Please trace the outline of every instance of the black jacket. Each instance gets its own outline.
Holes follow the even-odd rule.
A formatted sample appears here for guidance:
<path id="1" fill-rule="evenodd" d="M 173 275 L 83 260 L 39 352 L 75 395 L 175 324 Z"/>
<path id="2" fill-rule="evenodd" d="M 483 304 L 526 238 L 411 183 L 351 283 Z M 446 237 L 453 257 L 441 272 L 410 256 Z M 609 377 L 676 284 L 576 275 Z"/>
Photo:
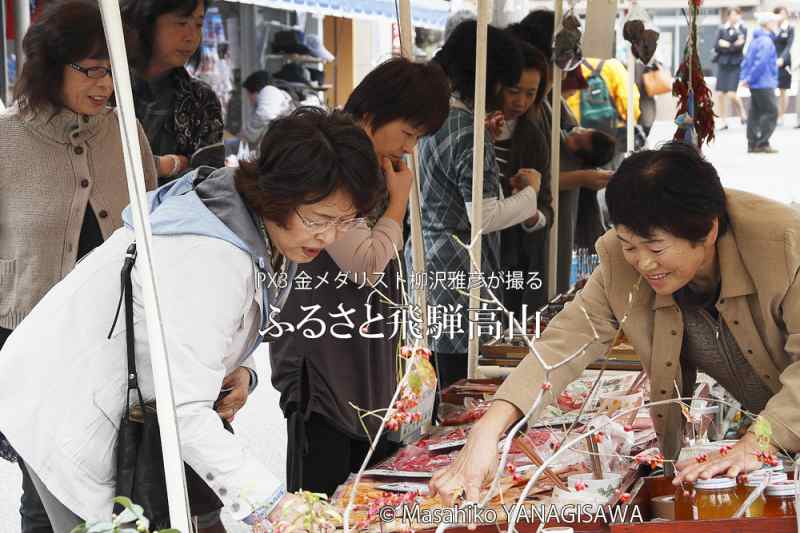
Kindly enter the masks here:
<path id="1" fill-rule="evenodd" d="M 722 66 L 736 66 L 740 65 L 743 59 L 743 50 L 747 35 L 747 29 L 741 24 L 736 27 L 729 27 L 724 25 L 719 28 L 714 48 L 715 52 L 715 62 Z M 730 47 L 722 47 L 718 44 L 720 40 L 728 41 L 731 45 Z M 735 44 L 741 37 L 740 45 Z"/>
<path id="2" fill-rule="evenodd" d="M 791 66 L 791 49 L 793 44 L 795 33 L 794 26 L 788 25 L 784 28 L 780 28 L 774 37 L 774 41 L 778 58 L 783 60 L 783 68 L 787 68 Z"/>

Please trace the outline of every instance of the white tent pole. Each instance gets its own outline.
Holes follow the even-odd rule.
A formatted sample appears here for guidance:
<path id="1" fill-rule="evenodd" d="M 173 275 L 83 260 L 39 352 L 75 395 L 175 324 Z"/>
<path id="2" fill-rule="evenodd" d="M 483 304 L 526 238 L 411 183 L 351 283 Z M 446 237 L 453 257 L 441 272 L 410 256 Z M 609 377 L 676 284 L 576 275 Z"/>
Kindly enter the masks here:
<path id="1" fill-rule="evenodd" d="M 635 147 L 634 132 L 635 122 L 634 99 L 635 72 L 636 64 L 636 59 L 633 54 L 632 46 L 629 42 L 627 68 L 628 71 L 627 78 L 627 152 L 630 153 L 634 151 Z M 630 8 L 632 8 L 637 4 L 636 0 L 632 0 Z M 620 24 L 624 24 L 625 20 L 620 16 Z"/>
<path id="2" fill-rule="evenodd" d="M 475 261 L 471 263 L 471 273 L 480 275 L 481 269 L 482 238 L 478 238 L 482 227 L 482 216 L 484 164 L 486 81 L 486 66 L 488 23 L 491 15 L 491 0 L 479 0 L 478 7 L 474 109 L 474 133 L 471 230 L 471 254 Z M 479 348 L 479 339 L 477 334 L 473 334 L 469 340 L 468 359 L 468 378 L 475 378 L 477 373 L 477 360 Z M 480 305 L 480 284 L 473 284 L 470 290 L 469 309 L 478 309 Z M 473 313 L 469 312 L 470 318 Z"/>
<path id="3" fill-rule="evenodd" d="M 171 526 L 184 533 L 190 533 L 190 520 L 183 462 L 181 452 L 165 338 L 160 309 L 155 267 L 152 254 L 152 239 L 141 154 L 119 4 L 117 0 L 99 0 L 112 65 L 114 85 L 123 144 L 123 151 L 138 254 L 137 263 L 143 285 L 144 305 L 152 366 L 170 512 Z"/>
<path id="4" fill-rule="evenodd" d="M 552 195 L 553 220 L 548 241 L 548 265 L 547 277 L 548 299 L 554 298 L 557 292 L 558 246 L 559 195 L 561 125 L 562 70 L 553 63 L 552 113 L 551 136 L 551 148 L 550 161 L 551 181 L 550 186 Z M 555 0 L 554 11 L 555 15 L 554 26 L 554 33 L 560 29 L 563 14 L 563 0 Z"/>
<path id="5" fill-rule="evenodd" d="M 426 271 L 424 244 L 422 235 L 420 201 L 419 166 L 418 151 L 416 146 L 411 156 L 411 166 L 413 177 L 410 201 L 411 242 L 412 250 L 412 268 L 414 272 L 419 273 Z M 414 62 L 414 35 L 412 23 L 410 0 L 400 0 L 399 9 L 402 56 Z M 421 336 L 425 345 L 427 346 L 427 296 L 425 283 L 411 284 L 415 281 L 408 278 L 409 287 L 413 286 L 414 302 L 419 308 L 422 320 L 421 325 Z M 412 273 L 406 272 L 407 276 Z"/>

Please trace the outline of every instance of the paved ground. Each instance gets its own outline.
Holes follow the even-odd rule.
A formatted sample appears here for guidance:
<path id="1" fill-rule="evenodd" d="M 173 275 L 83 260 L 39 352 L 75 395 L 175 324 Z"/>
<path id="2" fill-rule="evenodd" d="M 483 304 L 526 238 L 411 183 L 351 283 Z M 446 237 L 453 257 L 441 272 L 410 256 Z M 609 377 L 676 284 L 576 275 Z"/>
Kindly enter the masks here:
<path id="1" fill-rule="evenodd" d="M 747 154 L 744 126 L 737 125 L 726 131 L 720 132 L 716 142 L 706 149 L 707 156 L 716 166 L 726 186 L 753 192 L 785 202 L 800 202 L 800 130 L 792 129 L 796 119 L 792 116 L 787 118 L 788 125 L 778 129 L 773 138 L 773 145 L 781 151 L 777 155 Z M 276 475 L 283 477 L 285 473 L 285 454 L 286 436 L 284 420 L 278 406 L 278 395 L 269 384 L 269 363 L 266 350 L 261 350 L 258 359 L 261 384 L 239 415 L 235 424 L 236 430 L 270 466 Z M 0 461 L 0 533 L 19 533 L 18 505 L 20 481 L 17 466 Z M 675 128 L 667 123 L 658 123 L 651 134 L 651 145 L 670 138 Z M 230 525 L 229 531 L 245 531 L 235 525 Z"/>

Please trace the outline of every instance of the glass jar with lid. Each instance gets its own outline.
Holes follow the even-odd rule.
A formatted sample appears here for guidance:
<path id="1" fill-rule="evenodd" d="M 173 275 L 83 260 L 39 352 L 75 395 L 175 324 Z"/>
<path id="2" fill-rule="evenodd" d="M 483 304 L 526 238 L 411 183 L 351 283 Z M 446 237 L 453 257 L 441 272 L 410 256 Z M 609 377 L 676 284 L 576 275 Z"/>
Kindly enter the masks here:
<path id="1" fill-rule="evenodd" d="M 766 490 L 766 496 L 764 506 L 763 516 L 770 517 L 795 516 L 796 512 L 795 504 L 796 490 L 795 481 L 791 480 L 787 480 L 769 484 Z"/>
<path id="2" fill-rule="evenodd" d="M 694 499 L 692 503 L 692 519 L 697 520 L 727 519 L 732 517 L 738 509 L 742 501 L 737 492 L 737 484 L 735 479 L 727 477 L 716 477 L 709 479 L 698 479 L 694 485 Z"/>
<path id="3" fill-rule="evenodd" d="M 737 488 L 737 492 L 741 502 L 745 500 L 753 490 L 761 484 L 765 477 L 769 476 L 768 484 L 787 480 L 788 478 L 786 473 L 782 471 L 782 466 L 778 469 L 772 468 L 767 468 L 754 471 L 747 474 Z M 759 517 L 763 516 L 763 512 L 765 500 L 765 492 L 762 493 L 750 506 L 744 515 L 747 517 Z"/>

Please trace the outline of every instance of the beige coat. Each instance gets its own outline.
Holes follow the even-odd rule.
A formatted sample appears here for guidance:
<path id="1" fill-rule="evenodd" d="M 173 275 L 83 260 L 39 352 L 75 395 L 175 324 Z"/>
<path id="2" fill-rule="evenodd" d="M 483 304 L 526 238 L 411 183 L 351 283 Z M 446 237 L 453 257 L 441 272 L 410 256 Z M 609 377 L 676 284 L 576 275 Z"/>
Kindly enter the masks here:
<path id="1" fill-rule="evenodd" d="M 774 442 L 788 451 L 800 451 L 800 364 L 796 363 L 800 347 L 800 214 L 785 205 L 740 191 L 727 190 L 727 205 L 731 223 L 729 231 L 717 241 L 717 250 L 722 286 L 716 307 L 754 371 L 774 393 L 762 414 L 771 422 Z M 618 323 L 628 308 L 629 294 L 640 275 L 625 261 L 615 230 L 611 230 L 597 241 L 600 263 L 584 289 L 549 325 L 535 345 L 546 361 L 556 362 L 573 353 L 593 337 L 581 307 L 592 317 L 599 338 L 582 357 L 554 372 L 550 379 L 554 396 L 602 354 L 613 337 Z M 694 383 L 684 383 L 680 363 L 680 356 L 684 329 L 681 311 L 671 296 L 658 296 L 643 279 L 624 326 L 625 334 L 639 355 L 651 382 L 651 402 L 676 397 L 676 385 L 685 395 Z M 530 354 L 511 375 L 500 389 L 496 397 L 508 401 L 524 411 L 529 409 L 543 382 L 544 372 Z M 664 456 L 673 460 L 680 450 L 683 433 L 682 413 L 675 404 L 651 407 L 651 414 Z"/>
<path id="2" fill-rule="evenodd" d="M 88 203 L 92 207 L 104 240 L 122 225 L 121 212 L 129 203 L 128 191 L 119 124 L 116 113 L 108 109 L 94 116 L 81 116 L 66 109 L 54 115 L 45 109 L 35 116 L 22 116 L 14 106 L 0 114 L 0 327 L 14 329 L 51 287 L 66 276 L 76 265 L 81 228 Z M 157 176 L 151 151 L 144 132 L 139 125 L 139 140 L 147 190 L 155 189 Z"/>

